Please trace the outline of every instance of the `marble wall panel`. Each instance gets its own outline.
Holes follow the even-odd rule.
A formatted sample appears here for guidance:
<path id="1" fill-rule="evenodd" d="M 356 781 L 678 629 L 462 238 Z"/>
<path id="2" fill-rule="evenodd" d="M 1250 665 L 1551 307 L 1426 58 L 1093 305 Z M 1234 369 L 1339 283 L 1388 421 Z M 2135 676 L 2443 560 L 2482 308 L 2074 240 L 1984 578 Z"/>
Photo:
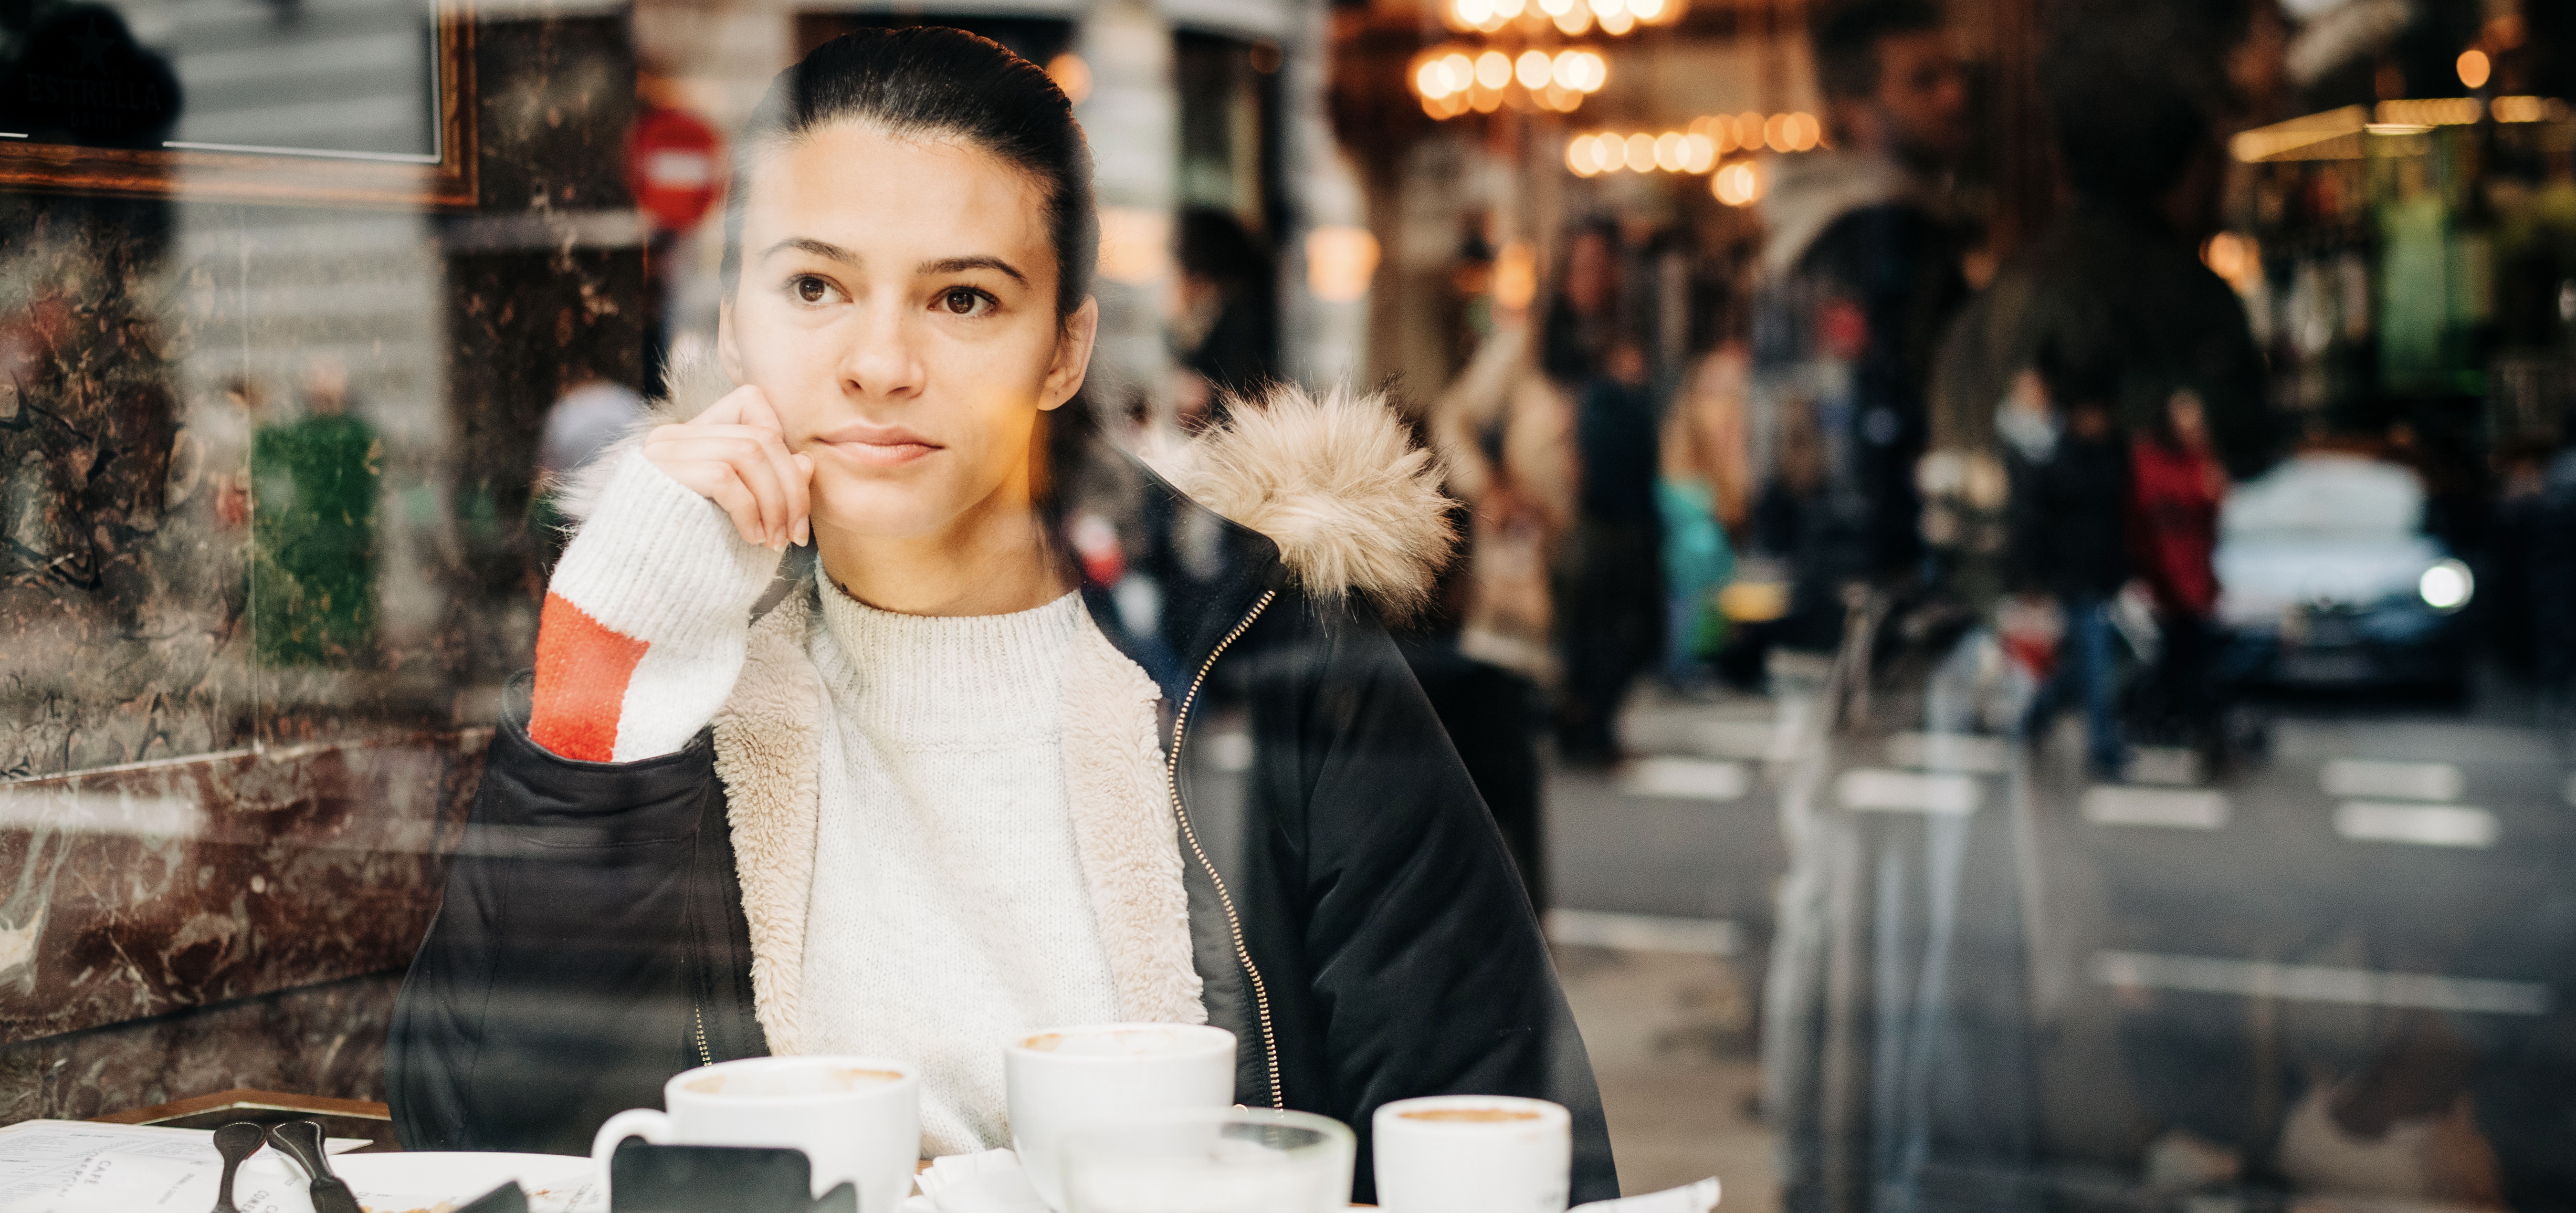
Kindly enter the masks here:
<path id="1" fill-rule="evenodd" d="M 479 776 L 488 730 L 207 757 L 0 785 L 0 870 L 14 875 L 0 919 L 0 1041 L 21 1041 L 404 966 L 440 902 L 445 866 Z"/>
<path id="2" fill-rule="evenodd" d="M 398 969 L 247 999 L 195 1011 L 123 1023 L 0 1047 L 0 1124 L 33 1118 L 84 1119 L 239 1087 L 353 1099 L 384 1100 L 383 1048 L 402 974 Z"/>

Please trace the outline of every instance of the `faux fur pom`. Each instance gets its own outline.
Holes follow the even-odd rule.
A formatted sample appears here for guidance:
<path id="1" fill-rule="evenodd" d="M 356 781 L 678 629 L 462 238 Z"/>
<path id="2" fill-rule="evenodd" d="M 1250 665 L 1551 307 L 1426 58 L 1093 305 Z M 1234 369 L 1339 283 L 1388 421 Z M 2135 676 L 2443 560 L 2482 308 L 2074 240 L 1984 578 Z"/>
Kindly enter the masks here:
<path id="1" fill-rule="evenodd" d="M 1308 592 L 1329 600 L 1354 591 L 1369 597 L 1392 623 L 1408 620 L 1428 604 L 1433 583 L 1456 543 L 1440 473 L 1430 452 L 1417 446 L 1382 393 L 1356 397 L 1339 390 L 1319 401 L 1294 385 L 1279 385 L 1259 398 L 1237 402 L 1225 426 L 1190 443 L 1157 470 L 1197 502 L 1276 541 L 1287 566 Z"/>

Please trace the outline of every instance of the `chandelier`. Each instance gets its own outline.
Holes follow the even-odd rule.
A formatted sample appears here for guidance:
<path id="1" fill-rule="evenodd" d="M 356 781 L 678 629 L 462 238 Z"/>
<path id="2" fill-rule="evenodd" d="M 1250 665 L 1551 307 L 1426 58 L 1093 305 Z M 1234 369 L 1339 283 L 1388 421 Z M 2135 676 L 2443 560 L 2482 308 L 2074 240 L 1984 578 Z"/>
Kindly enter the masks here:
<path id="1" fill-rule="evenodd" d="M 1436 119 L 1448 119 L 1469 112 L 1490 113 L 1505 105 L 1569 113 L 1579 107 L 1584 96 L 1598 91 L 1608 80 L 1607 60 L 1598 52 L 1585 48 L 1563 48 L 1552 53 L 1534 47 L 1513 55 L 1500 50 L 1450 44 L 1428 49 L 1415 57 L 1408 78 L 1427 112 Z"/>
<path id="2" fill-rule="evenodd" d="M 1532 35 L 1552 26 L 1561 36 L 1578 36 L 1597 25 L 1603 33 L 1615 36 L 1625 35 L 1640 26 L 1668 24 L 1680 17 L 1684 0 L 1443 0 L 1443 17 L 1453 29 L 1491 34 L 1516 25 Z"/>

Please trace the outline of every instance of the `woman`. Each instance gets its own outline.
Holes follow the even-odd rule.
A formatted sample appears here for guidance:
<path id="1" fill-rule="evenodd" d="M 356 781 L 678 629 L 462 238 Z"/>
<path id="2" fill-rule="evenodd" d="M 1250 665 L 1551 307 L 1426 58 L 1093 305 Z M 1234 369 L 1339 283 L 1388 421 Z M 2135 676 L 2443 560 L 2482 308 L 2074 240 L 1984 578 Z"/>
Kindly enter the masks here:
<path id="1" fill-rule="evenodd" d="M 1545 1095 L 1575 1110 L 1578 1200 L 1616 1192 L 1589 1065 L 1501 841 L 1378 618 L 1418 600 L 1447 544 L 1429 464 L 1378 405 L 1280 395 L 1202 441 L 1169 483 L 1146 476 L 1174 511 L 1222 514 L 1229 576 L 1163 607 L 1183 619 L 1182 683 L 1151 680 L 1104 604 L 1071 593 L 1038 487 L 1039 419 L 1081 388 L 1098 315 L 1087 289 L 1097 243 L 1088 154 L 1067 102 L 1041 72 L 992 43 L 953 30 L 920 28 L 839 38 L 781 76 L 739 143 L 716 384 L 684 384 L 665 424 L 615 458 L 546 598 L 531 701 L 499 729 L 442 912 L 407 979 L 389 1042 L 388 1091 L 406 1148 L 579 1150 L 607 1113 L 652 1102 L 664 1077 L 707 1060 L 796 1051 L 899 1055 L 922 1066 L 926 1152 L 1006 1145 L 999 1043 L 1041 1024 L 1119 1019 L 1215 1023 L 1238 1035 L 1240 1101 L 1318 1111 L 1366 1130 L 1378 1103 L 1447 1090 Z M 1250 729 L 1213 763 L 1195 750 L 1217 694 Z M 812 547 L 810 574 L 782 553 Z"/>

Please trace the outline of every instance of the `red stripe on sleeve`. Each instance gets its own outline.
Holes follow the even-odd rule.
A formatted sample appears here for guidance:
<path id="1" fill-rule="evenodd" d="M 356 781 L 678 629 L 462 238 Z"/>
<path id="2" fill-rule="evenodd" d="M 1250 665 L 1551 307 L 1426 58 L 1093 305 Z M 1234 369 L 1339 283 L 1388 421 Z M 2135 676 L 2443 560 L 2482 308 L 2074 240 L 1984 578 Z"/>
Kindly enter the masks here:
<path id="1" fill-rule="evenodd" d="M 631 677 L 649 646 L 606 627 L 561 596 L 549 591 L 544 603 L 536 649 L 534 697 L 529 735 L 539 744 L 561 757 L 603 762 L 612 760 L 624 695 Z"/>

